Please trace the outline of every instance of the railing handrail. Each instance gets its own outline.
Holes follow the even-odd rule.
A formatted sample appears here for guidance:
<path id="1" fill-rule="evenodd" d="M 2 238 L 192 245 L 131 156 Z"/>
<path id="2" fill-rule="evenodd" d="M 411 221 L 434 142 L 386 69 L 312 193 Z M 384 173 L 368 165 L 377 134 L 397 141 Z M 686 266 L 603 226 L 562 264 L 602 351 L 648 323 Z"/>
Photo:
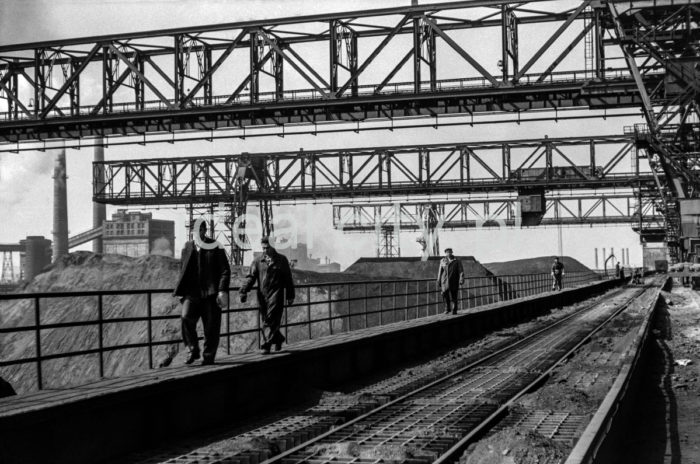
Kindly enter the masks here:
<path id="1" fill-rule="evenodd" d="M 14 293 L 0 294 L 0 301 L 7 300 L 46 298 L 103 296 L 130 295 L 161 294 L 173 293 L 175 288 L 147 288 L 145 289 L 113 290 L 86 290 L 62 292 L 48 292 Z M 296 289 L 329 286 L 337 286 L 357 284 L 359 285 L 368 284 L 381 284 L 397 282 L 424 282 L 435 281 L 435 278 L 424 278 L 420 279 L 404 278 L 397 278 L 393 279 L 340 281 L 334 283 L 333 281 L 312 283 L 295 284 Z M 538 273 L 516 274 L 498 274 L 479 276 L 466 276 L 465 280 L 469 279 L 488 278 L 500 278 L 526 276 L 532 276 L 545 274 L 549 275 L 548 271 Z M 240 290 L 240 286 L 228 287 L 228 292 L 236 292 Z M 596 271 L 571 271 L 572 274 L 577 273 L 581 274 L 594 273 Z M 253 287 L 252 290 L 258 289 Z"/>

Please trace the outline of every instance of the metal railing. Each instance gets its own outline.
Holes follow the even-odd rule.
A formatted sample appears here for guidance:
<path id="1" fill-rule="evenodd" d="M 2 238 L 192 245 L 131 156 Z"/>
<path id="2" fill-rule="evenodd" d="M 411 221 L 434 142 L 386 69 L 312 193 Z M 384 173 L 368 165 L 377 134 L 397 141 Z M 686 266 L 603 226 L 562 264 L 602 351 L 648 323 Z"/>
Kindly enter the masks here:
<path id="1" fill-rule="evenodd" d="M 171 289 L 145 289 L 139 290 L 82 291 L 74 292 L 7 294 L 0 295 L 0 373 L 3 378 L 23 377 L 26 386 L 28 377 L 34 377 L 36 389 L 47 388 L 46 363 L 77 358 L 95 363 L 97 368 L 89 378 L 73 378 L 67 383 L 78 384 L 121 373 L 112 355 L 130 350 L 141 350 L 140 357 L 150 370 L 156 367 L 156 354 L 164 355 L 162 348 L 173 348 L 182 343 L 179 326 L 180 306 Z M 286 310 L 283 317 L 282 330 L 289 343 L 438 314 L 443 311 L 441 296 L 435 279 L 419 280 L 383 280 L 303 284 L 296 286 L 296 300 Z M 468 277 L 460 288 L 459 299 L 462 311 L 497 302 L 533 295 L 551 290 L 552 278 L 549 274 L 525 274 L 477 277 Z M 222 310 L 221 342 L 219 348 L 228 354 L 247 351 L 260 346 L 262 324 L 257 306 L 251 302 L 244 304 L 238 303 L 237 288 L 229 288 L 229 306 Z M 600 276 L 593 272 L 574 272 L 564 275 L 564 288 L 600 280 Z M 21 353 L 7 354 L 17 344 L 25 349 Z M 61 367 L 70 370 L 76 368 L 76 363 L 72 362 Z M 131 371 L 139 370 L 137 366 L 131 366 Z"/>

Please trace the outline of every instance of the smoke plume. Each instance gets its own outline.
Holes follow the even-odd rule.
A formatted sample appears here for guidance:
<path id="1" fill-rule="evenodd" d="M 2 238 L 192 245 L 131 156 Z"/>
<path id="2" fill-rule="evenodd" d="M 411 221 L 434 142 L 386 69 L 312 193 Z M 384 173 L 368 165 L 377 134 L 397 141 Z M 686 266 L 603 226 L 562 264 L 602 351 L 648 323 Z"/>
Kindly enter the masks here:
<path id="1" fill-rule="evenodd" d="M 160 255 L 164 256 L 173 257 L 173 251 L 171 243 L 166 237 L 161 237 L 153 241 L 150 254 L 155 255 Z"/>

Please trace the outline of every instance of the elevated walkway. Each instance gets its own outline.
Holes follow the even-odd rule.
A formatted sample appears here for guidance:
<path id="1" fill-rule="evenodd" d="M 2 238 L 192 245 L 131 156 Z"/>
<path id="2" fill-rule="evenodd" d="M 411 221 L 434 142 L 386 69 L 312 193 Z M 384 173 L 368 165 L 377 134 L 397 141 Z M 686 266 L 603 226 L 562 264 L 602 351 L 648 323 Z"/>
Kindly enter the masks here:
<path id="1" fill-rule="evenodd" d="M 291 405 L 309 391 L 343 383 L 449 346 L 471 336 L 534 317 L 550 309 L 573 303 L 609 289 L 617 284 L 617 280 L 608 280 L 566 290 L 482 306 L 455 316 L 436 315 L 329 336 L 290 345 L 283 352 L 266 356 L 252 353 L 221 357 L 214 366 L 184 366 L 164 368 L 115 379 L 104 380 L 64 390 L 49 390 L 0 400 L 0 461 L 4 464 L 24 463 L 98 463 L 136 450 L 150 448 L 222 425 L 241 422 L 254 415 L 272 411 L 284 405 Z"/>

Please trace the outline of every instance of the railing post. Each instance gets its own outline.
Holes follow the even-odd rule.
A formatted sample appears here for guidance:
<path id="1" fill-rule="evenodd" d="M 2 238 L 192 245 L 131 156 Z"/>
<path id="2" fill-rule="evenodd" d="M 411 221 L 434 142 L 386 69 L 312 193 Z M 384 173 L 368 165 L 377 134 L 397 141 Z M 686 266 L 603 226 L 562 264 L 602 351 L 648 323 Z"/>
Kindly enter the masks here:
<path id="1" fill-rule="evenodd" d="M 312 333 L 311 314 L 311 310 L 310 291 L 310 287 L 307 287 L 307 314 L 308 336 L 308 340 L 312 339 Z"/>
<path id="2" fill-rule="evenodd" d="M 98 296 L 98 340 L 99 362 L 99 377 L 102 378 L 104 377 L 104 355 L 103 348 L 104 350 L 103 342 L 103 297 L 101 293 Z"/>
<path id="3" fill-rule="evenodd" d="M 333 333 L 333 329 L 332 325 L 333 321 L 332 316 L 332 304 L 331 300 L 332 300 L 331 296 L 332 292 L 332 285 L 328 285 L 328 310 L 329 330 L 329 334 L 332 335 Z"/>
<path id="4" fill-rule="evenodd" d="M 148 345 L 148 349 L 149 369 L 153 369 L 153 362 L 152 329 L 152 296 L 151 292 L 147 292 L 147 315 Z"/>
<path id="5" fill-rule="evenodd" d="M 471 307 L 471 297 L 469 291 L 470 286 L 469 285 L 471 279 L 469 276 L 465 281 L 466 286 L 466 290 L 467 298 L 466 296 L 467 304 L 467 309 L 468 311 Z M 439 284 L 436 283 L 436 293 L 439 289 Z M 438 300 L 438 305 L 440 299 L 439 294 L 437 298 Z"/>
<path id="6" fill-rule="evenodd" d="M 261 323 L 262 315 L 260 309 L 260 302 L 257 295 L 260 293 L 258 291 L 256 295 L 257 307 L 256 319 L 257 321 L 257 329 L 258 347 L 262 349 L 262 328 Z"/>
<path id="7" fill-rule="evenodd" d="M 483 303 L 483 288 L 482 279 L 483 278 L 479 277 L 478 287 L 479 291 L 477 297 L 478 297 L 477 302 L 477 306 L 481 306 Z"/>
<path id="8" fill-rule="evenodd" d="M 463 294 L 463 290 L 461 285 L 459 286 L 458 295 L 458 310 L 462 311 Z"/>
<path id="9" fill-rule="evenodd" d="M 420 304 L 420 286 L 419 281 L 416 281 L 415 286 L 416 284 L 416 301 L 414 311 L 415 316 L 414 319 L 418 319 L 418 312 Z"/>
<path id="10" fill-rule="evenodd" d="M 368 328 L 368 312 L 367 299 L 368 295 L 367 286 L 367 282 L 365 282 L 364 285 L 364 308 L 365 324 L 365 328 Z"/>
<path id="11" fill-rule="evenodd" d="M 41 356 L 42 358 L 41 349 L 41 340 L 40 317 L 40 304 L 39 297 L 34 297 L 35 321 L 35 352 L 37 360 L 36 362 L 37 374 L 37 384 L 39 390 L 43 389 L 42 363 Z"/>
<path id="12" fill-rule="evenodd" d="M 288 344 L 289 342 L 289 336 L 288 332 L 289 326 L 288 316 L 289 310 L 288 306 L 286 304 L 287 299 L 286 288 L 284 291 L 284 305 L 285 325 L 285 338 Z"/>
<path id="13" fill-rule="evenodd" d="M 227 345 L 227 354 L 230 355 L 231 353 L 231 339 L 230 320 L 231 308 L 230 310 L 231 296 L 230 292 L 227 288 L 227 293 L 228 299 L 227 297 L 226 319 L 226 323 Z"/>
<path id="14" fill-rule="evenodd" d="M 404 315 L 404 319 L 402 320 L 407 321 L 408 319 L 408 305 L 409 295 L 408 286 L 409 282 L 407 281 L 406 280 L 405 287 L 405 294 Z"/>

